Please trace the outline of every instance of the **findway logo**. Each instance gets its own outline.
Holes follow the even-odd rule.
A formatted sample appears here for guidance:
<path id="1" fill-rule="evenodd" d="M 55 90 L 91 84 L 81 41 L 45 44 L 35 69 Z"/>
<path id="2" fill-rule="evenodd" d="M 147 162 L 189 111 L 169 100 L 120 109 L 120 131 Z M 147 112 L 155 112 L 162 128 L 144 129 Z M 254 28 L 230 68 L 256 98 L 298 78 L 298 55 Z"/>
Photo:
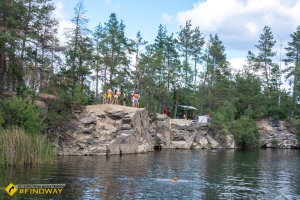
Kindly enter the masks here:
<path id="1" fill-rule="evenodd" d="M 12 184 L 14 183 L 10 183 L 5 189 L 6 192 L 11 196 L 13 196 L 17 191 L 18 190 L 16 186 L 14 185 Z"/>
<path id="2" fill-rule="evenodd" d="M 63 189 L 64 188 L 66 184 L 23 184 L 13 185 L 11 182 L 5 189 L 6 192 L 11 196 L 13 196 L 19 189 L 19 194 L 49 194 L 54 195 L 61 194 Z"/>

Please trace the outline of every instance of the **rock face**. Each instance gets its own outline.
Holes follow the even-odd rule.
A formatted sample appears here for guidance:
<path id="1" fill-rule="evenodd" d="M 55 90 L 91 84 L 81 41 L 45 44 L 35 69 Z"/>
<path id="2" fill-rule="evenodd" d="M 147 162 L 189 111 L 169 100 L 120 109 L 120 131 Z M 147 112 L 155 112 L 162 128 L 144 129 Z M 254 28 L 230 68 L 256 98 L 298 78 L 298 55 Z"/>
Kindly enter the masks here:
<path id="1" fill-rule="evenodd" d="M 104 104 L 105 105 L 94 105 L 88 106 L 81 112 L 74 112 L 73 120 L 71 124 L 73 127 L 73 131 L 69 131 L 68 139 L 63 140 L 59 154 L 64 155 L 98 155 L 119 154 L 142 153 L 153 151 L 156 138 L 156 133 L 149 122 L 147 109 L 141 109 L 121 106 Z"/>
<path id="2" fill-rule="evenodd" d="M 257 123 L 260 131 L 261 133 L 261 137 L 262 147 L 269 148 L 299 148 L 300 146 L 296 136 L 292 131 L 287 129 L 286 127 L 282 125 L 285 122 L 281 122 L 270 118 L 271 119 L 266 119 L 262 120 Z"/>
<path id="3" fill-rule="evenodd" d="M 197 123 L 183 119 L 171 119 L 166 115 L 158 115 L 157 120 L 153 122 L 149 119 L 147 110 L 135 108 L 104 104 L 106 105 L 96 105 L 88 106 L 83 109 L 74 109 L 72 120 L 68 127 L 64 127 L 61 133 L 57 135 L 57 144 L 60 148 L 59 155 L 101 155 L 118 154 L 145 153 L 153 150 L 155 146 L 166 148 L 184 149 L 199 148 L 203 149 L 212 148 L 216 149 L 223 148 L 237 148 L 232 134 L 226 135 L 210 131 L 208 123 Z M 265 119 L 257 122 L 261 135 L 262 147 L 287 148 L 299 148 L 300 146 L 295 133 L 295 130 L 282 125 L 282 123 L 273 119 Z"/>
<path id="4" fill-rule="evenodd" d="M 159 115 L 157 123 L 157 143 L 163 148 L 189 149 L 194 148 L 235 148 L 235 143 L 232 135 L 225 136 L 218 134 L 214 134 L 210 133 L 209 128 L 207 123 L 197 123 L 183 119 L 171 119 L 166 115 Z"/>

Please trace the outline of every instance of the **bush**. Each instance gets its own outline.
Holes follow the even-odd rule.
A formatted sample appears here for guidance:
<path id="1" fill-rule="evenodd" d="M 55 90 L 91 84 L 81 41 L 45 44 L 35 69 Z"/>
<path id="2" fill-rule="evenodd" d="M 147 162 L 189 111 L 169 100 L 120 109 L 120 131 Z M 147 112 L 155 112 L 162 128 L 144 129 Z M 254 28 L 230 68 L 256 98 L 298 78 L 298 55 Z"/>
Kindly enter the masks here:
<path id="1" fill-rule="evenodd" d="M 27 133 L 32 134 L 36 134 L 41 132 L 47 128 L 45 124 L 43 124 L 43 120 L 41 118 L 42 114 L 43 114 L 41 109 L 36 108 L 36 106 L 28 101 L 16 96 L 15 96 L 10 99 L 4 99 L 0 101 L 0 124 L 1 126 L 1 123 L 4 128 L 9 128 L 13 126 L 17 126 L 23 128 Z"/>
<path id="2" fill-rule="evenodd" d="M 260 133 L 255 122 L 254 122 L 252 118 L 246 115 L 243 115 L 243 116 L 234 122 L 233 126 L 231 128 L 231 132 L 234 136 L 235 140 L 237 144 L 238 145 L 242 147 L 248 147 L 252 148 L 255 147 L 259 147 L 261 146 L 260 137 Z"/>

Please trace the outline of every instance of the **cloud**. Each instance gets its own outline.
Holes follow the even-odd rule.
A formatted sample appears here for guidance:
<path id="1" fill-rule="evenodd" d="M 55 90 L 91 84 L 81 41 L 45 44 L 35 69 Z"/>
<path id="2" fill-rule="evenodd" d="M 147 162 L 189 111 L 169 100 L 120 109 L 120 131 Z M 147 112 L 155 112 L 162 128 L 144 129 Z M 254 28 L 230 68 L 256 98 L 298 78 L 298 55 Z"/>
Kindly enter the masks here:
<path id="1" fill-rule="evenodd" d="M 162 15 L 162 23 L 165 24 L 166 24 L 171 21 L 173 17 L 172 16 L 165 13 L 163 14 Z"/>
<path id="2" fill-rule="evenodd" d="M 75 27 L 75 25 L 68 19 L 63 19 L 67 17 L 64 13 L 64 4 L 60 1 L 55 4 L 56 8 L 53 13 L 55 17 L 55 18 L 60 19 L 59 22 L 58 33 L 57 37 L 59 38 L 60 42 L 64 43 L 68 41 L 68 39 L 65 34 L 65 32 L 67 29 L 71 29 Z"/>
<path id="3" fill-rule="evenodd" d="M 111 3 L 111 0 L 105 0 L 106 3 L 109 4 Z"/>
<path id="4" fill-rule="evenodd" d="M 300 10 L 300 0 L 207 0 L 206 2 L 202 1 L 197 4 L 195 4 L 193 9 L 180 12 L 177 14 L 176 19 L 179 25 L 184 25 L 187 20 L 191 20 L 193 26 L 199 26 L 201 31 L 206 35 L 213 34 L 218 34 L 228 49 L 243 50 L 246 52 L 249 50 L 254 49 L 254 45 L 258 44 L 259 36 L 263 32 L 263 28 L 265 25 L 271 28 L 274 38 L 279 35 L 285 41 L 290 40 L 289 35 L 297 30 L 296 29 L 300 24 L 299 10 Z"/>
<path id="5" fill-rule="evenodd" d="M 230 65 L 231 69 L 232 69 L 237 72 L 242 70 L 245 63 L 245 58 L 235 58 L 228 60 L 230 63 Z"/>
<path id="6" fill-rule="evenodd" d="M 53 13 L 56 18 L 59 19 L 64 18 L 66 17 L 63 11 L 64 6 L 62 2 L 60 1 L 55 4 L 55 9 Z"/>

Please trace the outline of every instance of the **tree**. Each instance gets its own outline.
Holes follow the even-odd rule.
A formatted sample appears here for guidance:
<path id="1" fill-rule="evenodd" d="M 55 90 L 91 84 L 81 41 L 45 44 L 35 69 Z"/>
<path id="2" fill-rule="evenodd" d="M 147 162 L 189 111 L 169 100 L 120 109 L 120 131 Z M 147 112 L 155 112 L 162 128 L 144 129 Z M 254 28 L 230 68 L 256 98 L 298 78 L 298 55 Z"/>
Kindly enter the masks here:
<path id="1" fill-rule="evenodd" d="M 219 80 L 219 81 L 223 81 L 223 80 L 227 82 L 226 84 L 230 84 L 226 80 L 226 76 L 230 75 L 228 68 L 229 63 L 226 60 L 225 47 L 220 40 L 217 34 L 215 36 L 211 35 L 209 36 L 209 40 L 207 43 L 207 47 L 206 49 L 203 57 L 205 69 L 204 73 L 202 75 L 203 79 L 202 88 L 203 92 L 206 85 L 207 89 L 207 93 L 206 98 L 208 108 L 211 112 L 213 103 L 215 100 L 213 93 L 213 87 L 215 83 Z M 219 84 L 221 90 L 225 88 L 226 90 L 225 85 Z M 202 103 L 201 107 L 202 107 L 204 102 L 202 99 Z M 204 94 L 202 93 L 201 98 L 203 98 Z"/>
<path id="2" fill-rule="evenodd" d="M 202 54 L 203 46 L 205 43 L 203 34 L 200 31 L 199 27 L 196 27 L 192 36 L 192 44 L 193 42 L 192 51 L 192 58 L 194 61 L 194 89 L 195 91 L 197 79 L 198 73 L 197 68 L 197 64 L 201 64 L 202 62 Z"/>
<path id="3" fill-rule="evenodd" d="M 87 77 L 90 73 L 90 69 L 92 54 L 92 42 L 88 35 L 90 32 L 88 28 L 87 29 L 88 20 L 85 16 L 85 9 L 82 0 L 74 7 L 75 13 L 75 17 L 71 20 L 75 27 L 70 30 L 68 34 L 71 39 L 68 42 L 68 46 L 67 50 L 65 54 L 66 58 L 66 64 L 71 67 L 62 70 L 63 74 L 65 74 L 69 81 L 69 86 L 71 90 L 71 96 L 74 101 L 76 90 L 79 88 L 80 95 L 84 95 L 85 81 L 87 81 Z"/>
<path id="4" fill-rule="evenodd" d="M 292 99 L 290 111 L 289 122 L 292 123 L 292 120 L 295 108 L 295 104 L 297 100 L 299 93 L 300 70 L 300 26 L 295 30 L 297 31 L 290 35 L 291 39 L 292 37 L 292 41 L 288 43 L 288 47 L 285 48 L 287 52 L 286 55 L 286 59 L 284 59 L 285 65 L 286 63 L 287 68 L 282 71 L 286 74 L 286 78 L 292 86 L 293 88 Z"/>
<path id="5" fill-rule="evenodd" d="M 50 4 L 48 0 L 42 0 L 38 1 L 28 0 L 17 1 L 13 0 L 5 0 L 0 2 L 0 21 L 1 25 L 0 40 L 0 94 L 2 94 L 6 85 L 6 90 L 16 90 L 19 96 L 25 87 L 25 81 L 27 81 L 27 86 L 30 85 L 30 81 L 35 80 L 40 88 L 44 79 L 43 64 L 45 64 L 45 60 L 46 44 L 50 37 L 55 36 L 55 28 L 57 24 L 57 21 L 51 17 L 54 9 L 53 5 Z M 38 73 L 39 80 L 35 77 L 29 80 L 30 75 L 36 76 L 35 73 Z"/>
<path id="6" fill-rule="evenodd" d="M 128 54 L 131 54 L 132 52 L 131 46 L 128 40 L 125 36 L 125 26 L 122 20 L 121 22 L 118 21 L 115 13 L 112 13 L 109 18 L 109 20 L 105 25 L 105 35 L 106 33 L 105 41 L 107 45 L 106 59 L 109 70 L 109 84 L 110 88 L 111 88 L 113 84 L 119 84 L 124 81 L 126 77 L 123 73 L 124 71 L 126 72 L 129 66 L 130 60 Z M 113 78 L 117 75 L 121 74 L 119 75 L 123 74 L 123 75 L 120 80 L 115 83 L 113 83 Z"/>
<path id="7" fill-rule="evenodd" d="M 268 96 L 269 100 L 271 98 L 270 93 L 270 87 L 271 71 L 274 66 L 274 62 L 273 64 L 272 59 L 276 54 L 276 52 L 273 52 L 272 49 L 277 41 L 273 40 L 273 35 L 271 30 L 269 26 L 265 26 L 263 30 L 263 34 L 260 35 L 260 37 L 259 44 L 254 46 L 259 50 L 259 54 L 256 58 L 256 66 L 259 71 L 260 68 L 263 72 L 263 73 L 265 80 L 265 84 L 266 82 L 265 88 L 267 91 Z"/>
<path id="8" fill-rule="evenodd" d="M 134 92 L 139 92 L 139 88 L 140 72 L 139 67 L 140 55 L 143 50 L 139 49 L 148 43 L 147 41 L 144 41 L 141 35 L 140 31 L 139 30 L 136 36 L 136 39 L 132 41 L 133 43 L 134 51 L 136 55 L 135 58 L 135 69 L 136 69 L 134 81 L 135 85 L 134 88 Z"/>
<path id="9" fill-rule="evenodd" d="M 236 96 L 237 100 L 235 104 L 237 108 L 238 112 L 238 116 L 241 117 L 245 111 L 250 106 L 253 111 L 253 117 L 258 118 L 265 116 L 267 114 L 266 107 L 266 98 L 261 92 L 262 84 L 261 80 L 258 75 L 257 76 L 254 72 L 255 64 L 255 60 L 254 62 L 255 55 L 251 52 L 249 51 L 246 59 L 246 63 L 243 67 L 242 71 L 235 75 L 236 91 Z"/>
<path id="10" fill-rule="evenodd" d="M 180 53 L 180 57 L 181 55 L 184 59 L 183 69 L 185 73 L 185 87 L 187 87 L 188 83 L 189 83 L 191 78 L 191 77 L 187 75 L 192 73 L 189 73 L 192 71 L 189 64 L 189 59 L 192 54 L 193 50 L 193 35 L 194 31 L 191 29 L 192 23 L 191 25 L 191 20 L 187 20 L 185 25 L 184 27 L 180 26 L 180 30 L 178 33 L 177 43 L 177 47 Z"/>

